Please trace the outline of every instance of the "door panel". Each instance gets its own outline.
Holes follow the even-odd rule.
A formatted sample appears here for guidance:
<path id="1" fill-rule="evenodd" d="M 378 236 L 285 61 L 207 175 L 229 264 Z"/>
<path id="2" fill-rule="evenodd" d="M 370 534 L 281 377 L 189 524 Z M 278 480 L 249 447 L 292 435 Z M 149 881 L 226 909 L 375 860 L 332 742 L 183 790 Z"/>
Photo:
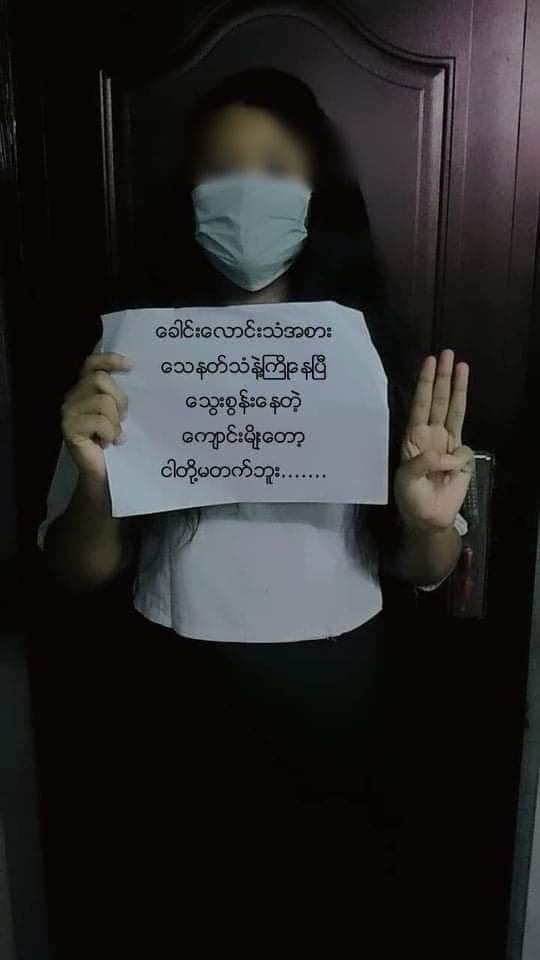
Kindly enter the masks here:
<path id="1" fill-rule="evenodd" d="M 503 958 L 529 629 L 535 521 L 538 509 L 529 459 L 534 420 L 526 416 L 529 399 L 527 348 L 531 342 L 533 276 L 538 225 L 539 137 L 530 93 L 535 76 L 522 57 L 532 5 L 524 0 L 433 0 L 426 2 L 359 0 L 342 3 L 176 3 L 157 0 L 151 7 L 120 1 L 65 10 L 56 2 L 29 18 L 26 0 L 20 0 L 16 17 L 21 191 L 28 319 L 32 318 L 33 350 L 28 350 L 28 326 L 13 331 L 21 373 L 16 390 L 20 438 L 33 424 L 23 413 L 29 379 L 41 401 L 43 424 L 31 453 L 19 442 L 22 480 L 17 493 L 24 510 L 29 568 L 44 594 L 50 589 L 33 545 L 35 525 L 41 518 L 58 436 L 57 408 L 98 331 L 97 317 L 108 280 L 124 268 L 156 178 L 166 175 L 174 156 L 182 111 L 195 93 L 229 71 L 251 65 L 282 65 L 308 80 L 349 143 L 388 274 L 394 305 L 427 351 L 450 345 L 473 367 L 466 442 L 494 452 L 497 462 L 486 620 L 466 623 L 447 617 L 443 592 L 417 603 L 405 598 L 390 617 L 403 699 L 401 742 L 406 759 L 411 889 L 424 906 L 409 919 L 424 935 L 431 914 L 449 942 L 461 943 L 466 926 L 470 954 Z M 54 664 L 73 663 L 70 629 L 77 611 L 71 608 L 59 625 Z M 36 668 L 48 704 L 54 678 L 41 651 Z M 49 717 L 49 729 L 61 729 L 60 720 Z M 43 706 L 40 719 L 46 732 L 48 714 Z M 443 956 L 444 943 L 431 954 Z"/>

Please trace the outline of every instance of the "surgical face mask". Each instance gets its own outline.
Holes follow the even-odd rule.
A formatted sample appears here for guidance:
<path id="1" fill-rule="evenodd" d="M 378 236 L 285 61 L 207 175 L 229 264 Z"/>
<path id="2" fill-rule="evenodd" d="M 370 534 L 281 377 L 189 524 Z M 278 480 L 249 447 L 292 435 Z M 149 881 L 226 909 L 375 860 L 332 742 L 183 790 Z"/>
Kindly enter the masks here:
<path id="1" fill-rule="evenodd" d="M 251 291 L 261 290 L 286 272 L 298 254 L 307 236 L 306 222 L 311 190 L 293 177 L 282 177 L 260 172 L 248 172 L 221 176 L 209 179 L 196 186 L 192 192 L 195 220 L 195 237 L 216 269 L 241 288 Z"/>

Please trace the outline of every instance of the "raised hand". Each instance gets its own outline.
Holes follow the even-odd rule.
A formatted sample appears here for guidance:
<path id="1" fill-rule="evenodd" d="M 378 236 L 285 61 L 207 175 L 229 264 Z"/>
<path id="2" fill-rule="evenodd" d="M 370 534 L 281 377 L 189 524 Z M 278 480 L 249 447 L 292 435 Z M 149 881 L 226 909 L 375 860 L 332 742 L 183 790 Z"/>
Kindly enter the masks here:
<path id="1" fill-rule="evenodd" d="M 403 523 L 408 527 L 427 532 L 435 532 L 451 527 L 466 495 L 472 473 L 474 453 L 470 448 L 462 445 L 462 430 L 466 409 L 469 368 L 467 363 L 461 362 L 454 366 L 454 352 L 447 349 L 442 351 L 438 359 L 434 356 L 426 357 L 420 372 L 405 433 L 401 445 L 401 462 L 394 479 L 394 494 Z"/>

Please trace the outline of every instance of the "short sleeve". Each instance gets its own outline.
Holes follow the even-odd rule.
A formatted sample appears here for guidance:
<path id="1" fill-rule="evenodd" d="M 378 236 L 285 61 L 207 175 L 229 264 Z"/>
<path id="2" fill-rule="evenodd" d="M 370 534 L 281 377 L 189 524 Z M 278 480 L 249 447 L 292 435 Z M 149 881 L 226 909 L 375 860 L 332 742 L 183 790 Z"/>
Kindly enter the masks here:
<path id="1" fill-rule="evenodd" d="M 78 482 L 79 472 L 72 458 L 66 445 L 63 441 L 62 444 L 48 493 L 46 516 L 38 527 L 37 538 L 38 547 L 43 550 L 47 532 L 53 521 L 63 514 L 68 507 Z"/>
<path id="2" fill-rule="evenodd" d="M 457 513 L 454 523 L 454 526 L 460 536 L 464 536 L 468 531 L 468 523 L 464 516 L 461 513 Z M 432 591 L 436 589 L 446 581 L 450 575 L 449 573 L 445 578 L 432 585 L 420 586 L 416 588 L 425 591 Z"/>

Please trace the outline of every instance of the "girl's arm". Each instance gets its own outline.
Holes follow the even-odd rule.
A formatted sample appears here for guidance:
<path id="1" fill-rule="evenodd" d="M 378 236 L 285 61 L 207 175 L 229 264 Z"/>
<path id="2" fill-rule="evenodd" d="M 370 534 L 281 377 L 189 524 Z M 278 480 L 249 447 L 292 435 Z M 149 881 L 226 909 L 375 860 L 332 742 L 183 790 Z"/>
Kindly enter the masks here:
<path id="1" fill-rule="evenodd" d="M 56 516 L 47 531 L 43 547 L 48 566 L 55 575 L 75 592 L 90 590 L 114 580 L 130 563 L 134 554 L 132 526 L 128 519 L 113 518 L 107 480 L 104 449 L 108 444 L 120 442 L 122 437 L 121 422 L 127 410 L 127 395 L 112 378 L 111 373 L 125 372 L 133 367 L 132 360 L 115 353 L 102 354 L 99 343 L 94 352 L 86 358 L 77 383 L 66 395 L 62 408 L 62 424 L 63 444 L 50 494 L 50 505 Z M 62 509 L 57 511 L 57 497 L 62 500 Z"/>
<path id="2" fill-rule="evenodd" d="M 402 524 L 400 537 L 397 548 L 392 555 L 383 559 L 384 566 L 391 574 L 416 586 L 426 586 L 441 582 L 455 569 L 463 547 L 461 537 L 454 525 L 437 531 L 422 531 L 418 529 L 409 528 Z"/>
<path id="3" fill-rule="evenodd" d="M 56 577 L 74 592 L 82 592 L 94 589 L 111 582 L 132 562 L 134 554 L 134 539 L 132 526 L 128 518 L 119 519 L 111 517 L 111 504 L 106 482 L 99 482 L 80 476 L 68 508 L 51 525 L 46 535 L 44 549 L 47 564 Z"/>

